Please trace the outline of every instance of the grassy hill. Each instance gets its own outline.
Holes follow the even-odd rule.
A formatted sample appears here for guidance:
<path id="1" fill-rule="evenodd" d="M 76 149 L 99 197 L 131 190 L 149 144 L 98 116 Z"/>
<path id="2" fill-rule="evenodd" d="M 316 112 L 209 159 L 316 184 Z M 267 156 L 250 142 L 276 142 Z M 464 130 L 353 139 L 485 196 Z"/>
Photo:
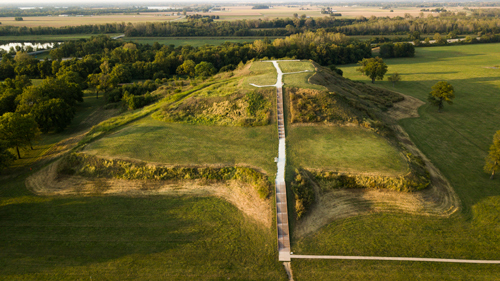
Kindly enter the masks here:
<path id="1" fill-rule="evenodd" d="M 65 157 L 59 170 L 49 165 L 41 171 L 55 170 L 53 178 L 40 176 L 35 187 L 31 176 L 27 186 L 34 191 L 45 184 L 53 188 L 40 197 L 27 189 L 25 182 L 28 172 L 12 178 L 0 190 L 0 213 L 2 229 L 0 236 L 0 270 L 6 279 L 50 279 L 54 277 L 80 279 L 103 276 L 108 279 L 248 279 L 283 280 L 287 277 L 277 258 L 276 231 L 273 225 L 256 222 L 254 217 L 273 211 L 273 194 L 264 199 L 255 197 L 265 208 L 264 212 L 251 214 L 241 210 L 252 203 L 233 194 L 254 194 L 254 190 L 237 176 L 226 177 L 211 172 L 238 167 L 255 171 L 250 181 L 265 178 L 268 186 L 273 180 L 277 168 L 272 159 L 277 156 L 276 104 L 274 89 L 256 88 L 249 84 L 270 85 L 276 83 L 276 71 L 270 62 L 255 62 L 175 92 L 160 87 L 156 94 L 164 98 L 154 104 L 113 117 L 93 127 L 83 138 L 76 152 L 86 156 L 72 162 Z M 284 72 L 311 71 L 284 75 L 287 136 L 287 179 L 289 186 L 292 233 L 292 249 L 295 253 L 439 257 L 494 258 L 499 249 L 498 236 L 488 225 L 496 220 L 487 215 L 499 205 L 491 198 L 468 208 L 475 211 L 447 218 L 429 216 L 428 210 L 442 197 L 433 197 L 432 190 L 409 193 L 426 187 L 430 180 L 421 158 L 402 144 L 386 111 L 404 98 L 399 94 L 341 78 L 329 70 L 306 61 L 278 63 Z M 294 260 L 293 269 L 296 280 L 324 279 L 333 276 L 356 279 L 384 272 L 388 265 L 384 263 Z M 437 270 L 448 275 L 451 269 L 433 265 L 397 263 L 394 269 L 384 273 L 390 279 L 402 277 L 404 272 Z M 307 188 L 314 199 L 300 221 L 294 215 L 294 192 L 301 195 L 300 188 Z M 489 274 L 493 267 L 470 267 L 472 273 Z M 435 164 L 436 157 L 417 142 Z M 193 178 L 192 169 L 207 176 Z M 299 184 L 295 170 L 305 177 Z M 177 172 L 172 178 L 159 173 Z M 347 277 L 339 268 L 350 271 Z M 412 138 L 418 133 L 409 129 Z M 491 240 L 494 246 L 485 248 Z"/>
<path id="2" fill-rule="evenodd" d="M 404 79 L 394 87 L 389 81 L 376 81 L 375 86 L 400 92 L 425 101 L 432 85 L 441 80 L 449 81 L 457 91 L 453 106 L 445 105 L 444 113 L 438 113 L 436 108 L 426 104 L 419 108 L 420 118 L 404 119 L 399 122 L 418 146 L 443 173 L 453 186 L 462 203 L 462 211 L 448 218 L 403 214 L 375 214 L 335 221 L 316 233 L 299 241 L 294 252 L 314 254 L 401 256 L 480 259 L 500 259 L 500 236 L 498 230 L 500 210 L 500 190 L 499 178 L 490 181 L 487 174 L 482 171 L 484 160 L 494 132 L 500 128 L 500 96 L 498 92 L 500 85 L 500 71 L 491 67 L 497 65 L 500 58 L 497 51 L 499 44 L 425 48 L 418 48 L 415 58 L 385 60 L 389 67 L 389 73 L 398 72 Z M 413 279 L 431 280 L 482 279 L 498 279 L 500 267 L 488 265 L 479 265 L 391 262 L 325 261 L 296 261 L 294 271 L 297 280 L 323 279 L 336 276 L 345 280 L 376 279 L 404 280 Z M 355 71 L 356 65 L 343 67 L 344 76 L 353 80 L 369 83 L 368 79 Z"/>

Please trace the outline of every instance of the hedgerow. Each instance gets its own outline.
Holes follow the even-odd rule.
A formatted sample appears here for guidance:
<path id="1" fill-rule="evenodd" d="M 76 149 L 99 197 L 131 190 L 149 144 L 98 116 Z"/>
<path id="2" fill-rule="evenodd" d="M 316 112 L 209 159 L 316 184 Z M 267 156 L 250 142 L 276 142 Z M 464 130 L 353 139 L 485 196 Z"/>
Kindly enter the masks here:
<path id="1" fill-rule="evenodd" d="M 75 175 L 92 178 L 112 178 L 130 180 L 153 180 L 157 181 L 176 180 L 190 180 L 199 179 L 219 182 L 217 181 L 237 180 L 249 184 L 257 191 L 261 198 L 265 198 L 269 196 L 270 192 L 270 185 L 267 176 L 252 168 L 236 166 L 237 167 L 193 167 L 171 166 L 164 166 L 150 165 L 144 162 L 140 162 L 115 159 L 110 160 L 97 157 L 92 155 L 72 153 L 64 157 L 58 167 L 58 173 L 60 176 L 69 175 Z"/>

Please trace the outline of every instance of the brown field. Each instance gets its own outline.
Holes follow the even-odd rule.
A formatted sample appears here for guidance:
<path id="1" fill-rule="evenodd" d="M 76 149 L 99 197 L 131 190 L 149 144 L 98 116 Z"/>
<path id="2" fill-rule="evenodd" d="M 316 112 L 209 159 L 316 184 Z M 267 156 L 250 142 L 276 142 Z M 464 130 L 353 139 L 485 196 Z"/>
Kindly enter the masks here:
<path id="1" fill-rule="evenodd" d="M 13 17 L 1 18 L 2 25 L 35 27 L 42 26 L 60 27 L 65 26 L 72 26 L 96 24 L 130 22 L 134 23 L 147 22 L 170 21 L 179 18 L 179 16 L 165 16 L 165 13 L 145 13 L 137 15 L 112 15 L 94 16 L 72 17 L 47 16 L 39 17 L 23 17 L 23 21 L 15 21 Z"/>
<path id="2" fill-rule="evenodd" d="M 170 12 L 143 13 L 136 15 L 121 14 L 96 16 L 72 17 L 61 17 L 57 16 L 49 17 L 23 17 L 25 21 L 15 21 L 13 17 L 1 18 L 2 25 L 35 27 L 40 26 L 50 26 L 54 27 L 84 25 L 87 24 L 97 24 L 123 22 L 130 23 L 148 22 L 169 21 L 179 19 L 181 16 L 172 16 Z M 270 9 L 252 9 L 252 6 L 238 6 L 224 7 L 226 11 L 216 11 L 204 13 L 187 13 L 190 14 L 198 14 L 219 16 L 221 20 L 262 19 L 282 18 L 293 17 L 293 14 L 303 15 L 304 14 L 309 17 L 321 17 L 328 16 L 320 13 L 322 6 L 307 5 L 293 7 L 281 6 L 275 6 Z M 342 14 L 342 18 L 354 18 L 360 16 L 370 17 L 372 14 L 378 17 L 387 16 L 393 17 L 398 16 L 403 16 L 407 13 L 413 16 L 418 16 L 420 12 L 420 8 L 413 7 L 393 8 L 394 12 L 390 12 L 390 10 L 374 7 L 352 6 L 348 7 L 338 6 L 331 6 L 332 9 Z M 446 8 L 451 11 L 461 11 L 461 7 Z M 425 15 L 432 14 L 425 11 Z"/>

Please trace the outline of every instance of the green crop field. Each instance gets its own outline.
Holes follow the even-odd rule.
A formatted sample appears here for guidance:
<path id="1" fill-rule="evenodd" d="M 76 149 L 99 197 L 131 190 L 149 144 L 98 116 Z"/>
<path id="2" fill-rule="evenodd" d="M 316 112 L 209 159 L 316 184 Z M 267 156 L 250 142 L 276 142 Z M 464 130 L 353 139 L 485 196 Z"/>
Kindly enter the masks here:
<path id="1" fill-rule="evenodd" d="M 204 126 L 163 122 L 147 117 L 115 133 L 93 143 L 87 147 L 86 152 L 93 154 L 116 157 L 124 157 L 153 162 L 184 165 L 222 164 L 227 165 L 248 165 L 264 169 L 271 177 L 275 172 L 275 164 L 271 161 L 277 153 L 277 143 L 274 138 L 277 133 L 275 127 L 271 125 L 251 128 L 239 127 Z"/>
<path id="2" fill-rule="evenodd" d="M 438 113 L 436 108 L 426 104 L 419 109 L 420 118 L 406 119 L 399 121 L 417 145 L 445 175 L 461 199 L 463 209 L 450 218 L 445 218 L 400 214 L 375 214 L 336 221 L 317 232 L 296 242 L 294 252 L 302 254 L 314 254 L 416 257 L 481 259 L 500 259 L 500 233 L 498 227 L 500 220 L 500 178 L 489 180 L 489 175 L 482 171 L 485 157 L 495 131 L 500 129 L 500 70 L 488 68 L 499 64 L 500 55 L 497 51 L 500 44 L 424 48 L 417 48 L 415 58 L 387 59 L 389 73 L 398 72 L 404 79 L 393 88 L 389 81 L 377 81 L 376 85 L 401 92 L 425 101 L 432 85 L 441 80 L 449 81 L 455 88 L 456 96 L 453 105 L 445 105 L 444 113 Z M 310 261 L 295 261 L 294 273 L 298 280 L 320 279 L 335 276 L 347 280 L 372 279 L 405 280 L 411 279 L 436 280 L 476 279 L 491 280 L 498 278 L 500 267 L 488 265 L 449 265 L 429 263 L 386 262 Z M 355 71 L 356 65 L 342 67 L 345 77 L 369 83 L 368 79 Z"/>

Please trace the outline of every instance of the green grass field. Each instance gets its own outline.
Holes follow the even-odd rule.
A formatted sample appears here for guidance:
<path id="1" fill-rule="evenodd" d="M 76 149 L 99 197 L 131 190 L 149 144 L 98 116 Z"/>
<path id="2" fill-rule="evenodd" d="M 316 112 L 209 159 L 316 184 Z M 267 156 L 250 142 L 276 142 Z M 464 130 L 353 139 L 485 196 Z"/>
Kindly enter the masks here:
<path id="1" fill-rule="evenodd" d="M 250 69 L 252 76 L 247 78 L 244 86 L 250 83 L 253 83 L 257 85 L 274 85 L 277 80 L 277 72 L 274 66 L 271 62 L 261 62 L 257 61 L 257 62 L 252 63 Z M 248 86 L 251 87 L 253 86 Z"/>
<path id="2" fill-rule="evenodd" d="M 0 280 L 208 280 L 234 279 L 259 280 L 286 280 L 286 274 L 278 261 L 276 240 L 271 229 L 263 227 L 246 218 L 237 208 L 221 199 L 210 197 L 176 197 L 160 196 L 138 197 L 99 196 L 89 197 L 38 197 L 25 190 L 23 176 L 7 184 L 1 184 L 0 193 Z"/>
<path id="3" fill-rule="evenodd" d="M 315 71 L 315 69 L 311 62 L 307 61 L 294 62 L 292 61 L 279 61 L 279 66 L 283 73 L 297 72 L 302 71 L 308 70 L 311 71 Z"/>
<path id="4" fill-rule="evenodd" d="M 283 76 L 283 81 L 286 87 L 294 87 L 311 89 L 322 90 L 326 90 L 325 87 L 319 85 L 311 84 L 307 80 L 314 74 L 315 68 L 310 61 L 295 62 L 284 61 L 279 63 L 280 67 L 283 73 L 298 72 L 308 70 L 312 72 L 297 73 L 293 74 L 287 74 Z"/>
<path id="5" fill-rule="evenodd" d="M 14 176 L 2 175 L 0 189 L 0 280 L 103 280 L 196 280 L 211 279 L 286 280 L 286 274 L 277 259 L 277 248 L 274 229 L 261 226 L 249 219 L 233 205 L 221 199 L 211 197 L 165 196 L 131 197 L 126 196 L 50 197 L 37 196 L 26 189 L 25 182 L 31 167 L 59 141 L 88 128 L 91 124 L 83 122 L 105 99 L 96 100 L 92 94 L 86 94 L 71 127 L 62 133 L 44 135 L 40 143 L 27 155 L 26 160 L 16 161 Z M 116 148 L 136 154 L 141 147 L 144 159 L 167 162 L 180 159 L 186 163 L 191 156 L 198 157 L 201 162 L 224 164 L 238 161 L 244 156 L 247 161 L 240 164 L 257 166 L 270 174 L 276 148 L 274 144 L 275 126 L 252 128 L 202 127 L 165 123 L 146 117 L 126 128 L 101 140 L 114 140 L 121 136 L 124 144 L 131 136 L 139 137 L 144 133 L 142 143 Z M 181 146 L 180 142 L 184 142 L 184 151 L 173 151 Z M 198 148 L 206 154 L 199 155 L 193 151 Z M 232 154 L 226 149 L 229 144 L 236 154 Z M 43 164 L 38 164 L 32 167 L 34 172 Z M 247 140 L 238 144 L 239 138 Z M 150 150 L 154 145 L 160 150 Z"/>
<path id="6" fill-rule="evenodd" d="M 490 181 L 487 174 L 483 172 L 484 160 L 495 132 L 500 129 L 500 70 L 487 68 L 499 64 L 500 55 L 497 51 L 500 44 L 483 44 L 477 45 L 425 48 L 417 48 L 415 58 L 386 60 L 389 74 L 397 71 L 402 77 L 402 81 L 396 84 L 394 89 L 389 81 L 377 81 L 375 85 L 398 91 L 425 101 L 433 85 L 439 81 L 447 81 L 454 86 L 456 97 L 452 106 L 446 104 L 443 113 L 438 113 L 436 108 L 429 105 L 422 106 L 419 110 L 421 118 L 401 120 L 401 124 L 407 131 L 417 145 L 448 178 L 464 203 L 464 212 L 470 214 L 470 210 L 473 205 L 489 196 L 500 196 L 500 178 Z M 344 76 L 356 80 L 368 82 L 366 78 L 361 76 L 355 72 L 356 65 L 342 68 Z"/>
<path id="7" fill-rule="evenodd" d="M 292 165 L 298 167 L 300 166 L 306 168 L 348 172 L 379 173 L 390 175 L 395 175 L 403 173 L 406 169 L 406 165 L 396 149 L 390 145 L 385 139 L 366 129 L 355 127 L 349 127 L 327 126 L 321 125 L 319 126 L 289 126 L 287 140 L 288 144 L 288 156 Z"/>
<path id="8" fill-rule="evenodd" d="M 272 160 L 277 153 L 276 130 L 272 125 L 251 128 L 239 127 L 204 126 L 163 122 L 147 117 L 117 132 L 95 142 L 86 147 L 86 152 L 98 155 L 117 157 L 125 157 L 152 162 L 185 165 L 221 164 L 226 165 L 248 165 L 265 170 L 271 177 L 275 172 L 275 165 Z"/>
<path id="9" fill-rule="evenodd" d="M 119 40 L 127 42 L 131 41 L 135 43 L 147 44 L 151 45 L 156 42 L 166 45 L 173 45 L 178 46 L 189 45 L 195 47 L 206 45 L 218 45 L 222 44 L 226 42 L 241 43 L 252 43 L 256 40 L 261 40 L 265 38 L 259 37 L 126 37 Z M 271 41 L 279 37 L 269 37 L 268 39 Z"/>
<path id="10" fill-rule="evenodd" d="M 453 106 L 445 105 L 444 113 L 438 113 L 436 108 L 426 105 L 419 108 L 420 118 L 405 119 L 400 122 L 416 144 L 446 176 L 462 201 L 462 210 L 450 218 L 442 218 L 400 214 L 375 214 L 336 221 L 296 243 L 293 252 L 306 254 L 404 256 L 445 258 L 488 259 L 500 259 L 500 233 L 498 227 L 500 220 L 500 178 L 489 180 L 488 175 L 482 171 L 485 157 L 495 131 L 500 129 L 500 71 L 486 68 L 499 63 L 500 55 L 497 51 L 500 44 L 426 48 L 417 48 L 415 58 L 397 59 L 388 59 L 389 73 L 397 72 L 404 77 L 393 89 L 389 81 L 377 81 L 375 85 L 391 89 L 425 100 L 432 85 L 441 80 L 448 80 L 456 89 L 456 98 Z M 453 265 L 428 263 L 323 261 L 297 261 L 293 270 L 297 280 L 325 279 L 334 276 L 347 280 L 371 279 L 380 280 L 406 280 L 411 279 L 430 280 L 494 280 L 498 279 L 500 267 L 484 265 Z M 356 65 L 342 67 L 345 77 L 369 83 L 368 79 L 356 73 Z"/>

